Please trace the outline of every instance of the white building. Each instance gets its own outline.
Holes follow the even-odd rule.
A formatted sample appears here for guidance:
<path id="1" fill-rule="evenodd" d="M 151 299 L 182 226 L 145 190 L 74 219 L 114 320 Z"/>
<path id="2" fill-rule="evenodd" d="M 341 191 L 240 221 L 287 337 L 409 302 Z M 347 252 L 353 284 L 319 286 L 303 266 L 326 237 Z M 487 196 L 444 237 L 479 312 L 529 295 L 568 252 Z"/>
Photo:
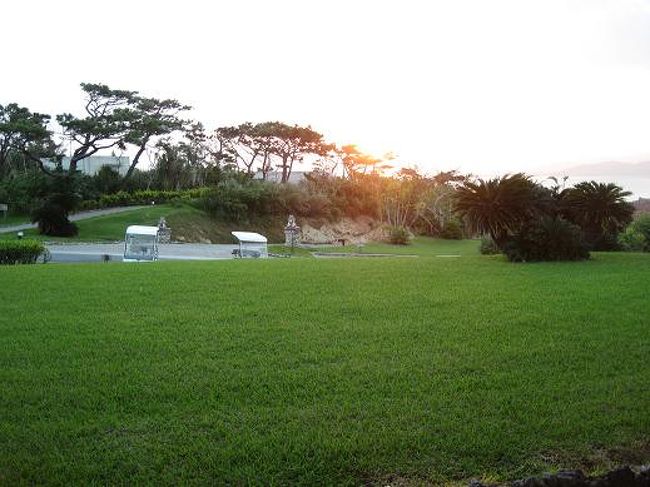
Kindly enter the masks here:
<path id="1" fill-rule="evenodd" d="M 82 174 L 92 176 L 96 175 L 102 167 L 107 166 L 114 170 L 124 177 L 130 165 L 130 158 L 127 156 L 91 156 L 81 160 L 77 164 L 77 170 L 81 172 Z M 62 160 L 62 168 L 65 170 L 69 169 L 71 157 L 65 156 Z M 44 165 L 51 169 L 55 169 L 55 163 L 50 160 L 43 160 Z"/>
<path id="2" fill-rule="evenodd" d="M 305 175 L 310 173 L 306 171 L 292 171 L 287 182 L 296 184 L 301 182 L 305 179 Z M 270 171 L 267 175 L 266 180 L 270 182 L 276 183 L 280 183 L 282 180 L 282 171 Z M 260 180 L 264 179 L 262 171 L 258 170 L 253 177 L 253 179 Z"/>

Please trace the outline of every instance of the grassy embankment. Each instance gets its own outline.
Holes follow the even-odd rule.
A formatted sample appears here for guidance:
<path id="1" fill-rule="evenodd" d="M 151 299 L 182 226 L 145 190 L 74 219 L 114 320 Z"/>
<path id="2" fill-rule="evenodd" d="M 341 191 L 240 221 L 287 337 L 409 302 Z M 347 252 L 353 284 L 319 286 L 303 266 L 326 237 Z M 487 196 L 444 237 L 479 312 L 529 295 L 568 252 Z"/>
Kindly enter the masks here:
<path id="1" fill-rule="evenodd" d="M 0 484 L 96 482 L 322 484 L 385 482 L 392 478 L 441 482 L 477 476 L 489 479 L 516 478 L 564 467 L 605 468 L 612 462 L 647 463 L 650 459 L 650 341 L 648 337 L 650 254 L 597 254 L 591 262 L 513 265 L 498 257 L 471 256 L 449 259 L 423 256 L 412 259 L 288 259 L 261 261 L 175 262 L 146 265 L 42 265 L 0 268 Z"/>
<path id="2" fill-rule="evenodd" d="M 79 235 L 73 238 L 61 238 L 40 236 L 35 229 L 25 230 L 25 237 L 63 243 L 86 242 L 113 242 L 123 240 L 126 227 L 133 224 L 148 225 L 156 225 L 161 217 L 165 217 L 173 232 L 174 240 L 194 242 L 233 243 L 232 230 L 256 231 L 267 236 L 270 242 L 281 242 L 285 239 L 282 230 L 285 222 L 280 218 L 256 218 L 247 223 L 234 223 L 215 220 L 202 211 L 189 205 L 172 205 L 168 204 L 136 209 L 116 214 L 96 217 L 76 222 L 79 228 Z M 311 256 L 311 252 L 360 253 L 379 253 L 425 255 L 471 255 L 477 253 L 478 242 L 470 240 L 452 241 L 417 236 L 410 245 L 400 246 L 378 243 L 371 243 L 359 247 L 355 245 L 339 246 L 321 246 L 311 249 L 294 249 L 292 253 L 296 256 Z M 292 250 L 280 244 L 270 245 L 270 251 L 284 254 Z M 16 234 L 0 234 L 0 239 L 14 239 Z"/>
<path id="3" fill-rule="evenodd" d="M 34 229 L 24 231 L 26 237 L 40 239 L 55 242 L 111 242 L 123 240 L 126 227 L 133 224 L 146 225 L 156 225 L 161 217 L 165 217 L 173 232 L 174 238 L 183 241 L 194 242 L 233 243 L 233 236 L 229 233 L 233 230 L 254 230 L 268 235 L 271 241 L 279 242 L 283 240 L 281 219 L 264 218 L 254 219 L 247 223 L 232 223 L 215 220 L 199 209 L 185 204 L 175 205 L 166 204 L 142 208 L 115 214 L 95 217 L 77 222 L 79 233 L 75 238 L 68 238 L 43 237 Z M 15 238 L 15 234 L 0 234 L 0 238 Z"/>
<path id="4" fill-rule="evenodd" d="M 29 217 L 25 215 L 18 215 L 8 214 L 6 217 L 2 216 L 2 212 L 0 212 L 0 229 L 5 226 L 11 226 L 23 224 L 30 223 Z"/>

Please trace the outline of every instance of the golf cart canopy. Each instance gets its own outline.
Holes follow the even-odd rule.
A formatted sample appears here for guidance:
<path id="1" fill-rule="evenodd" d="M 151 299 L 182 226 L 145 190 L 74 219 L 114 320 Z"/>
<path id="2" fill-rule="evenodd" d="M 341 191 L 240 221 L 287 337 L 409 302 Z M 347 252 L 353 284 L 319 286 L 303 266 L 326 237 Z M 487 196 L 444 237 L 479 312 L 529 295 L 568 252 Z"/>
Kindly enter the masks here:
<path id="1" fill-rule="evenodd" d="M 267 239 L 265 236 L 252 232 L 232 231 L 231 233 L 237 240 L 240 248 L 234 253 L 241 258 L 268 258 Z"/>
<path id="2" fill-rule="evenodd" d="M 155 226 L 132 225 L 127 227 L 126 231 L 126 235 L 143 235 L 156 236 L 158 233 L 158 228 L 159 227 Z"/>
<path id="3" fill-rule="evenodd" d="M 252 232 L 234 231 L 233 230 L 232 234 L 239 242 L 256 243 L 267 243 L 267 238 L 260 234 Z"/>
<path id="4" fill-rule="evenodd" d="M 154 226 L 130 225 L 126 230 L 125 239 L 124 256 L 123 260 L 127 262 L 153 261 L 158 259 L 158 227 Z"/>

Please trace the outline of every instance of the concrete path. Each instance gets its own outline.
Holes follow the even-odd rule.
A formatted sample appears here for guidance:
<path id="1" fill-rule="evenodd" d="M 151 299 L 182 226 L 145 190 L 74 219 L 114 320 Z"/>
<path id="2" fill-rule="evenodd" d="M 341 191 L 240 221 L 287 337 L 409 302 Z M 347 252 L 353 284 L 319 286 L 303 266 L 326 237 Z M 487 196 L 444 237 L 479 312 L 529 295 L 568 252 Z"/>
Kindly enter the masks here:
<path id="1" fill-rule="evenodd" d="M 95 210 L 82 211 L 71 215 L 69 219 L 72 221 L 76 221 L 83 220 L 95 217 L 109 215 L 143 208 L 146 206 L 127 206 L 125 207 L 120 207 Z M 27 223 L 23 224 L 8 226 L 0 226 L 0 233 L 10 233 L 38 227 L 37 224 Z"/>
<path id="2" fill-rule="evenodd" d="M 107 255 L 109 261 L 122 261 L 124 249 L 124 243 L 113 243 L 109 244 L 51 244 L 47 246 L 52 258 L 51 262 L 96 262 L 105 261 Z M 159 260 L 208 260 L 233 259 L 232 251 L 238 246 L 227 244 L 159 244 Z"/>
<path id="3" fill-rule="evenodd" d="M 385 253 L 356 253 L 348 252 L 350 253 L 338 252 L 312 252 L 312 255 L 316 258 L 376 258 L 387 257 L 391 258 L 395 257 L 402 258 L 417 258 L 418 255 L 409 254 Z"/>

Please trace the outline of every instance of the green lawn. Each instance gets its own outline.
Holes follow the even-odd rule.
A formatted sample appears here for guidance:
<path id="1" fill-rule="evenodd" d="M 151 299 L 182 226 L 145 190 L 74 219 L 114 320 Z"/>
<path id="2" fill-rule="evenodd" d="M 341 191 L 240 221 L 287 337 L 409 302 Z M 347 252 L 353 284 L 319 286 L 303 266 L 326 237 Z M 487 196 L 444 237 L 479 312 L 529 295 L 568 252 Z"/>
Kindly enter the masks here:
<path id="1" fill-rule="evenodd" d="M 650 254 L 596 254 L 593 260 L 584 263 L 508 264 L 502 258 L 465 255 L 455 260 L 423 256 L 416 259 L 291 259 L 206 262 L 163 262 L 147 265 L 107 264 L 55 264 L 0 268 L 0 484 L 33 483 L 113 483 L 334 484 L 387 483 L 390 479 L 439 482 L 477 477 L 500 479 L 518 478 L 557 468 L 604 468 L 608 462 L 650 462 L 650 337 Z"/>
<path id="2" fill-rule="evenodd" d="M 8 215 L 4 217 L 2 212 L 0 212 L 0 229 L 4 226 L 11 226 L 23 224 L 30 223 L 30 218 L 26 215 Z"/>

